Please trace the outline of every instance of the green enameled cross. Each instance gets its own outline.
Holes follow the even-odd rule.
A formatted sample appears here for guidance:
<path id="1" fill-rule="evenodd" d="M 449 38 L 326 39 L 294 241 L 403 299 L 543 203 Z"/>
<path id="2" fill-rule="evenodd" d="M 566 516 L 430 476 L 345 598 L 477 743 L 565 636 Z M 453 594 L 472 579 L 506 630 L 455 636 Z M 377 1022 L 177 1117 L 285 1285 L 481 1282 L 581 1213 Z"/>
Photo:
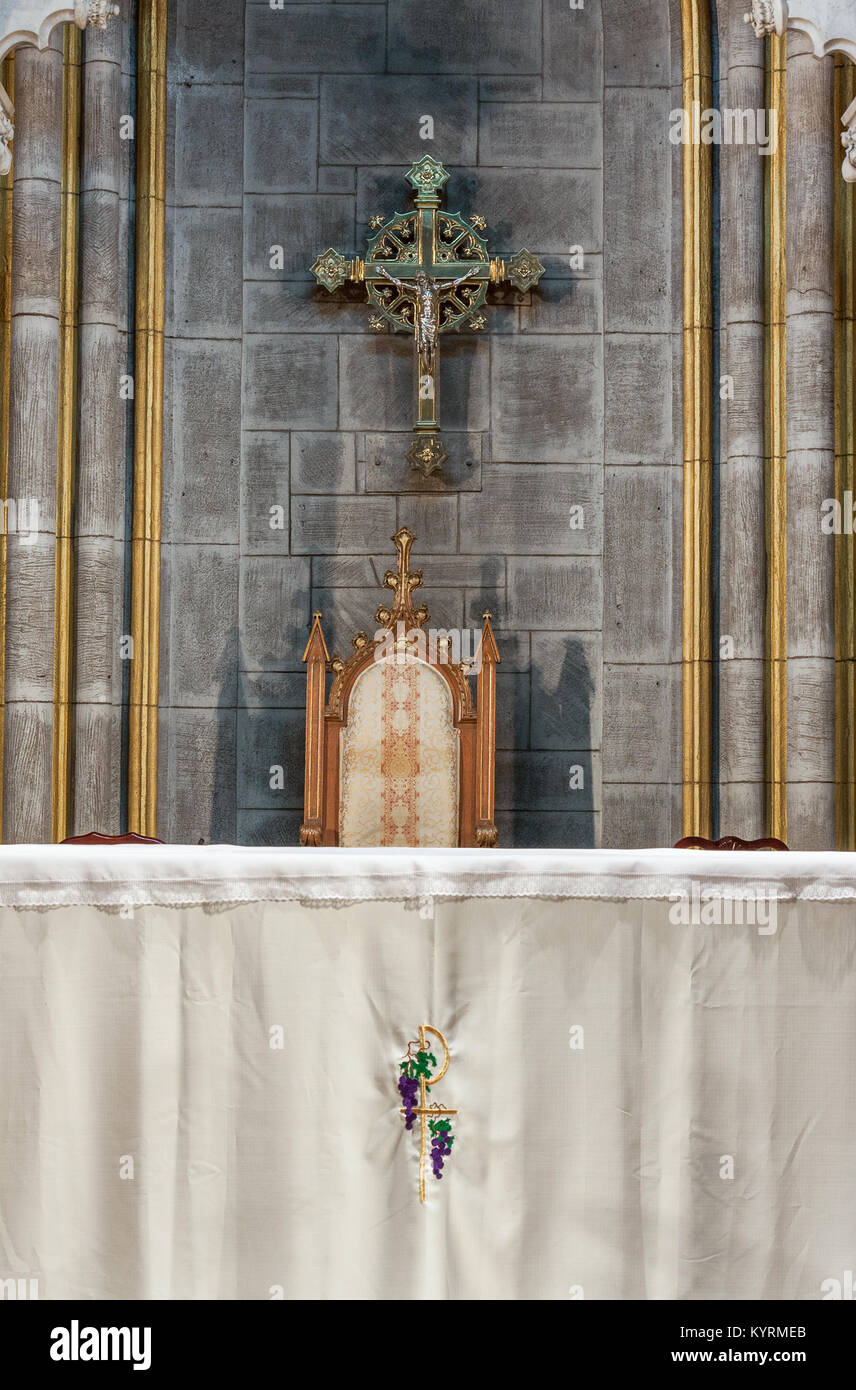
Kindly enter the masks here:
<path id="1" fill-rule="evenodd" d="M 442 210 L 440 193 L 450 174 L 428 154 L 412 165 L 405 176 L 414 190 L 414 210 L 385 219 L 381 214 L 371 218 L 366 258 L 347 257 L 330 247 L 310 267 L 320 285 L 332 293 L 347 281 L 365 283 L 368 298 L 375 311 L 368 320 L 374 331 L 408 331 L 413 335 L 416 352 L 416 418 L 413 442 L 405 457 L 426 476 L 441 469 L 448 456 L 441 440 L 438 403 L 439 335 L 466 327 L 479 332 L 487 322 L 479 311 L 485 304 L 489 285 L 506 282 L 525 292 L 537 284 L 545 268 L 526 248 L 508 257 L 490 256 L 484 237 L 485 219 L 477 214 L 467 218 Z"/>

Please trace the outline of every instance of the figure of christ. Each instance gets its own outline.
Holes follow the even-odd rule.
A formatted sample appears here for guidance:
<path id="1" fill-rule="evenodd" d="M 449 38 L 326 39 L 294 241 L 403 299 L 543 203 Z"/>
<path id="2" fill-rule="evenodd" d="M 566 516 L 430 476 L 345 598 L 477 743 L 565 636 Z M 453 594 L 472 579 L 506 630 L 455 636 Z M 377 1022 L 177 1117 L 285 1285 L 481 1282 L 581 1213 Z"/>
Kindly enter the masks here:
<path id="1" fill-rule="evenodd" d="M 405 282 L 394 277 L 381 265 L 379 269 L 384 278 L 406 295 L 415 300 L 416 309 L 415 320 L 415 332 L 421 376 L 434 377 L 435 356 L 439 331 L 439 305 L 442 294 L 470 279 L 476 272 L 476 266 L 459 278 L 436 282 L 422 269 L 417 270 L 414 282 Z M 479 269 L 484 273 L 484 267 L 480 265 Z"/>

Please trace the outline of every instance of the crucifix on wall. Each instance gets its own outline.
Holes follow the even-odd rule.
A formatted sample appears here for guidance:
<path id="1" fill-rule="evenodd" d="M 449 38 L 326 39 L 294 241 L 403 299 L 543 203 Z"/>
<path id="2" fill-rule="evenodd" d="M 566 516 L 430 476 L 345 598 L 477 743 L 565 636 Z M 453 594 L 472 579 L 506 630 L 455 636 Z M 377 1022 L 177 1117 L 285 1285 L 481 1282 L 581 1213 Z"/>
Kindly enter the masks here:
<path id="1" fill-rule="evenodd" d="M 405 458 L 427 476 L 440 470 L 448 457 L 440 433 L 438 394 L 439 342 L 441 333 L 464 328 L 480 332 L 487 322 L 479 310 L 485 305 L 489 286 L 506 282 L 525 292 L 537 284 L 545 268 L 526 248 L 506 258 L 490 255 L 484 238 L 485 218 L 474 214 L 467 219 L 441 208 L 440 192 L 450 176 L 440 163 L 427 155 L 412 165 L 405 176 L 414 190 L 415 209 L 386 219 L 380 214 L 370 218 L 371 232 L 365 256 L 348 258 L 331 247 L 321 253 L 311 268 L 319 284 L 332 293 L 347 281 L 364 283 L 373 312 L 368 322 L 374 331 L 407 331 L 414 337 L 416 369 L 416 416 L 413 442 Z"/>

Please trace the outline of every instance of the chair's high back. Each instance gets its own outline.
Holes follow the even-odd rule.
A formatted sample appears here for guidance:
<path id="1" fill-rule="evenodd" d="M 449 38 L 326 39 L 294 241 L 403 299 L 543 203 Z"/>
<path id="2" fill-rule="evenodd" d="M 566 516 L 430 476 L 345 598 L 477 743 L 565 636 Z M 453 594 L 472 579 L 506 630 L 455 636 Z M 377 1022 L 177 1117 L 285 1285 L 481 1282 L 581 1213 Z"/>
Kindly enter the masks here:
<path id="1" fill-rule="evenodd" d="M 380 627 L 372 640 L 362 631 L 352 639 L 354 654 L 346 661 L 329 656 L 317 612 L 304 656 L 307 672 L 305 806 L 299 841 L 304 845 L 452 847 L 497 844 L 494 816 L 496 667 L 499 660 L 489 614 L 485 614 L 479 647 L 468 660 L 458 634 L 425 630 L 430 615 L 424 605 L 414 608 L 412 594 L 422 583 L 422 572 L 409 569 L 414 535 L 404 527 L 393 538 L 397 552 L 397 568 L 386 572 L 383 583 L 395 593 L 391 605 L 380 605 L 375 616 Z M 469 675 L 477 674 L 477 708 L 473 703 Z M 327 669 L 334 673 L 328 696 Z"/>

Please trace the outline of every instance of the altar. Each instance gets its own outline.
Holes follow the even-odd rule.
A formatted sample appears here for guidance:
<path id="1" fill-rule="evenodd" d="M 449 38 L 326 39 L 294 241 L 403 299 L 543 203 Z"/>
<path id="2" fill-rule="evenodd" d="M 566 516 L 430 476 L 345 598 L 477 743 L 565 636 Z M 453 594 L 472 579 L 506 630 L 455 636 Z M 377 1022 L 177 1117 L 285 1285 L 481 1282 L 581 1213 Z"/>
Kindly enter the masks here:
<path id="1" fill-rule="evenodd" d="M 856 974 L 856 855 L 643 851 L 262 849 L 219 846 L 0 847 L 0 1278 L 38 1299 L 824 1299 L 840 1288 L 856 1249 L 854 1190 Z M 409 1129 L 399 1080 L 430 1053 L 422 1110 Z M 439 1113 L 453 1117 L 439 1180 L 421 1140 Z"/>

